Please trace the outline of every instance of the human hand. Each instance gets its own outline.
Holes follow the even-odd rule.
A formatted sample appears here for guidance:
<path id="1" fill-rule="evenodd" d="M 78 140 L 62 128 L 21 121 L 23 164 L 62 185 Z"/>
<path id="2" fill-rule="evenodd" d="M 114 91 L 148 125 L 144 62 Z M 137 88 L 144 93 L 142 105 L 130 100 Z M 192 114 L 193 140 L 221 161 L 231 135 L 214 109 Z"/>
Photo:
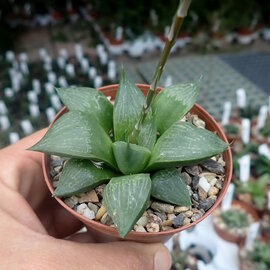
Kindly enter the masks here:
<path id="1" fill-rule="evenodd" d="M 93 269 L 98 270 L 102 269 L 119 270 L 133 269 L 146 270 L 166 270 L 170 268 L 171 260 L 168 250 L 162 244 L 143 244 L 128 242 L 120 242 L 101 244 L 94 243 L 89 233 L 75 234 L 83 225 L 56 202 L 49 192 L 45 184 L 41 167 L 42 154 L 24 150 L 34 144 L 44 135 L 46 130 L 42 130 L 24 139 L 19 142 L 0 151 L 0 269 L 11 269 L 44 270 L 51 269 L 55 270 L 66 269 Z"/>

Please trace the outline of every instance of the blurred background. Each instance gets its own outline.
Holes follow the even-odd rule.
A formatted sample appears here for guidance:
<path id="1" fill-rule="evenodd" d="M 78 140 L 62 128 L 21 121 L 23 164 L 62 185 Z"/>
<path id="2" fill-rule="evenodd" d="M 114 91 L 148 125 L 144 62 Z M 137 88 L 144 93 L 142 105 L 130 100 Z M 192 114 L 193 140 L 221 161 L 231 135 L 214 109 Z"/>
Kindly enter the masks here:
<path id="1" fill-rule="evenodd" d="M 164 86 L 199 79 L 202 74 L 201 90 L 198 103 L 208 110 L 222 125 L 230 141 L 233 153 L 234 165 L 233 181 L 227 194 L 226 203 L 230 205 L 229 210 L 218 210 L 216 214 L 195 227 L 192 231 L 182 233 L 168 244 L 173 252 L 174 265 L 172 269 L 240 269 L 241 262 L 248 261 L 248 269 L 270 269 L 270 218 L 269 214 L 270 202 L 270 149 L 270 2 L 265 0 L 234 0 L 221 1 L 210 0 L 206 1 L 193 1 L 160 82 Z M 178 1 L 172 0 L 127 1 L 95 0 L 61 0 L 47 1 L 39 0 L 25 1 L 8 0 L 0 2 L 0 148 L 13 143 L 39 129 L 47 126 L 62 106 L 53 87 L 86 86 L 95 88 L 118 82 L 119 78 L 119 71 L 122 65 L 130 77 L 137 83 L 150 83 Z M 236 241 L 227 235 L 241 235 L 241 239 Z M 256 218 L 250 219 L 250 211 L 256 213 Z"/>

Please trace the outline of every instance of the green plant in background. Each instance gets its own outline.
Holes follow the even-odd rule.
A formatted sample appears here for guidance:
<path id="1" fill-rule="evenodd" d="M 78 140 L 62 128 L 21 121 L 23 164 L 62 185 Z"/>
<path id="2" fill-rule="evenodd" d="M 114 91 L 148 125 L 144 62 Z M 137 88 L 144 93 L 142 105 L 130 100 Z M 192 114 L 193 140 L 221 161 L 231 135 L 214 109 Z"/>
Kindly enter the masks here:
<path id="1" fill-rule="evenodd" d="M 248 105 L 244 108 L 240 108 L 239 113 L 240 117 L 243 118 L 247 118 L 251 120 L 258 115 L 259 111 L 259 107 L 257 106 L 255 107 L 250 104 Z"/>
<path id="2" fill-rule="evenodd" d="M 255 162 L 256 173 L 259 175 L 267 174 L 270 175 L 270 160 L 266 157 L 263 155 L 259 155 Z"/>
<path id="3" fill-rule="evenodd" d="M 256 263 L 256 270 L 266 270 L 270 269 L 270 243 L 265 243 L 257 241 L 258 242 L 255 242 L 253 250 L 248 252 L 248 256 L 251 260 L 252 262 Z"/>
<path id="4" fill-rule="evenodd" d="M 175 41 L 184 16 L 190 4 L 190 0 L 184 0 L 180 3 L 152 82 L 146 97 L 127 77 L 123 71 L 115 101 L 114 107 L 101 92 L 95 89 L 81 88 L 57 89 L 58 94 L 69 111 L 57 120 L 40 142 L 33 146 L 31 150 L 72 158 L 66 164 L 60 177 L 59 183 L 54 193 L 56 197 L 65 197 L 87 191 L 105 182 L 107 183 L 104 193 L 104 204 L 116 227 L 121 237 L 125 237 L 145 210 L 149 202 L 150 196 L 166 202 L 178 205 L 191 205 L 189 193 L 181 174 L 175 167 L 181 165 L 194 164 L 223 152 L 228 146 L 218 136 L 207 130 L 201 129 L 187 122 L 179 121 L 193 106 L 197 97 L 199 89 L 199 83 L 188 83 L 171 86 L 157 93 L 157 85 L 170 51 Z"/>
<path id="5" fill-rule="evenodd" d="M 230 134 L 237 135 L 239 131 L 238 127 L 236 125 L 230 124 L 231 125 L 226 125 L 225 128 L 225 132 L 226 134 Z"/>
<path id="6" fill-rule="evenodd" d="M 266 192 L 265 188 L 268 183 L 270 183 L 270 179 L 268 174 L 265 174 L 263 175 L 255 181 L 241 182 L 238 183 L 237 190 L 236 188 L 237 193 L 247 193 L 251 195 L 253 201 L 257 207 L 261 210 L 263 210 L 266 202 Z"/>
<path id="7" fill-rule="evenodd" d="M 260 134 L 265 137 L 270 137 L 270 125 L 267 125 L 259 131 Z"/>
<path id="8" fill-rule="evenodd" d="M 248 218 L 247 213 L 235 209 L 231 209 L 227 211 L 221 213 L 221 217 L 227 226 L 227 227 L 231 229 L 236 228 L 243 228 L 248 227 L 249 223 L 248 222 Z"/>

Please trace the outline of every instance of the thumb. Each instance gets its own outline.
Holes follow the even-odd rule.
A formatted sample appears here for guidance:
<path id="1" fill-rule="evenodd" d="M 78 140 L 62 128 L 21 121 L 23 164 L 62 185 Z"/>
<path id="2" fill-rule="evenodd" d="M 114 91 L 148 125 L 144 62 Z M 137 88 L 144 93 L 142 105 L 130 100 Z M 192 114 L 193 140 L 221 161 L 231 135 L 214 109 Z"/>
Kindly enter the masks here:
<path id="1" fill-rule="evenodd" d="M 100 270 L 127 270 L 125 269 L 134 270 L 169 270 L 171 265 L 171 257 L 169 252 L 165 246 L 161 244 L 145 244 L 130 242 L 117 242 L 101 244 L 93 244 L 79 243 L 63 240 L 56 240 L 62 242 L 61 247 L 61 256 L 57 257 L 59 261 L 60 265 L 55 265 L 55 269 L 60 266 L 60 269 L 74 269 L 87 270 L 91 269 Z M 66 264 L 64 267 L 63 263 Z"/>

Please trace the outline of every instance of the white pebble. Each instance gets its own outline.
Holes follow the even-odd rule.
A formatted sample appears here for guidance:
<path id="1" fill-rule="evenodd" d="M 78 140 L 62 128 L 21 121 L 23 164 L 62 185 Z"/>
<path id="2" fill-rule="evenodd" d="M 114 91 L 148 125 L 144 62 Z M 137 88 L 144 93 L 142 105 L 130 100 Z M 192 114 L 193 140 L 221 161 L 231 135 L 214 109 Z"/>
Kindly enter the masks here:
<path id="1" fill-rule="evenodd" d="M 87 218 L 93 220 L 95 218 L 95 214 L 94 211 L 90 210 L 85 203 L 81 204 L 77 207 L 77 212 Z"/>
<path id="2" fill-rule="evenodd" d="M 210 185 L 205 177 L 201 177 L 199 181 L 199 184 L 198 184 L 207 194 L 211 186 L 211 183 Z"/>

